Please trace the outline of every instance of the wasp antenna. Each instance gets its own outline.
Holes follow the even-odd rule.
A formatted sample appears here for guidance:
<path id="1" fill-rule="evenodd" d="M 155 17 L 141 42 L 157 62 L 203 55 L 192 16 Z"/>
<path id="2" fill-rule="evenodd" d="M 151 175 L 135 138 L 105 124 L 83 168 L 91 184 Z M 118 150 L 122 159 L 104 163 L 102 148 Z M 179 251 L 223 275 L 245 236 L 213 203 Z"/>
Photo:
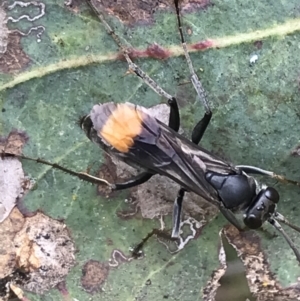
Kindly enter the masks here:
<path id="1" fill-rule="evenodd" d="M 300 227 L 297 226 L 289 222 L 283 215 L 278 212 L 276 212 L 274 217 L 276 220 L 281 222 L 285 224 L 296 231 L 300 233 Z"/>
<path id="2" fill-rule="evenodd" d="M 297 248 L 293 242 L 283 229 L 279 222 L 274 218 L 271 218 L 268 220 L 271 225 L 280 232 L 293 251 L 299 263 L 300 263 L 300 254 Z"/>

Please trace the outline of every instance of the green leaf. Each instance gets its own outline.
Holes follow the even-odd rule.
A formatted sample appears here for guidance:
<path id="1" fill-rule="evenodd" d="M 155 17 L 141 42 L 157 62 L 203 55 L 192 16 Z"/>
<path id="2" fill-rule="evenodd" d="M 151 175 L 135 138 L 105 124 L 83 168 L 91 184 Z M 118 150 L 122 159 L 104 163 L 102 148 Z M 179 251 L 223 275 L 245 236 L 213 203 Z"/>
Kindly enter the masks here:
<path id="1" fill-rule="evenodd" d="M 299 53 L 300 7 L 298 1 L 217 1 L 199 9 L 184 3 L 183 28 L 194 66 L 207 92 L 213 111 L 213 118 L 201 145 L 235 164 L 254 165 L 297 180 L 300 176 L 299 140 L 300 126 L 299 85 Z M 38 37 L 36 30 L 22 37 L 19 45 L 16 32 L 9 32 L 6 52 L 0 58 L 0 107 L 2 111 L 0 121 L 0 135 L 6 137 L 13 128 L 26 132 L 30 139 L 23 150 L 25 155 L 43 158 L 77 171 L 84 171 L 91 166 L 93 173 L 100 169 L 106 175 L 120 174 L 99 148 L 91 143 L 77 125 L 77 119 L 89 112 L 95 103 L 116 102 L 130 102 L 149 107 L 165 102 L 134 75 L 125 75 L 128 66 L 120 57 L 117 46 L 88 6 L 83 2 L 72 8 L 64 6 L 62 1 L 45 0 L 45 14 L 33 21 L 23 18 L 18 22 L 8 21 L 9 29 L 25 33 L 32 27 L 46 28 Z M 77 263 L 67 276 L 65 289 L 71 297 L 80 300 L 147 300 L 202 300 L 202 290 L 211 278 L 213 271 L 219 268 L 218 255 L 220 242 L 218 233 L 227 222 L 221 215 L 211 221 L 178 253 L 170 254 L 165 245 L 152 238 L 143 249 L 146 255 L 143 259 L 128 261 L 130 254 L 129 248 L 142 240 L 153 227 L 160 227 L 159 212 L 164 215 L 170 212 L 177 189 L 160 179 L 140 190 L 123 191 L 108 198 L 98 195 L 96 187 L 47 166 L 23 160 L 23 170 L 36 181 L 35 189 L 30 191 L 22 202 L 28 211 L 41 210 L 51 217 L 64 220 L 79 252 L 75 254 Z M 189 81 L 189 73 L 180 43 L 174 9 L 156 8 L 155 13 L 135 14 L 123 24 L 122 15 L 110 16 L 104 11 L 105 18 L 127 46 L 132 47 L 140 57 L 133 60 L 169 93 L 179 97 L 184 135 L 189 136 L 193 126 L 205 113 Z M 263 250 L 279 283 L 286 286 L 296 282 L 300 271 L 294 254 L 281 236 L 273 238 L 259 233 Z M 299 187 L 281 184 L 268 179 L 259 179 L 278 189 L 281 199 L 277 209 L 292 222 L 299 225 Z M 206 205 L 201 212 L 202 201 L 190 196 L 185 213 L 203 221 L 201 227 L 214 216 L 216 210 Z M 96 261 L 94 275 L 105 280 L 93 286 L 92 280 L 87 279 L 92 295 L 83 289 L 81 277 L 86 263 Z M 16 6 L 6 13 L 16 19 L 23 15 L 37 16 L 42 8 L 32 5 L 27 7 Z M 156 42 L 170 57 L 164 60 L 152 58 L 146 48 Z M 62 300 L 64 290 L 53 289 L 44 295 L 43 300 Z M 288 234 L 300 249 L 300 234 L 288 229 Z M 124 217 L 124 213 L 138 204 L 141 214 Z M 111 6 L 109 11 L 114 13 L 128 9 L 124 3 L 124 7 Z M 148 188 L 155 194 L 153 201 L 149 201 Z M 257 54 L 258 59 L 252 66 L 249 59 Z M 31 300 L 41 300 L 40 295 L 29 295 Z M 165 220 L 167 230 L 172 226 L 168 216 Z M 114 255 L 120 263 L 112 268 Z M 123 200 L 133 198 L 135 203 L 130 205 Z M 153 221 L 142 217 L 157 217 Z M 167 202 L 154 203 L 165 198 Z M 268 232 L 275 231 L 267 225 Z M 193 222 L 191 228 L 197 229 Z"/>

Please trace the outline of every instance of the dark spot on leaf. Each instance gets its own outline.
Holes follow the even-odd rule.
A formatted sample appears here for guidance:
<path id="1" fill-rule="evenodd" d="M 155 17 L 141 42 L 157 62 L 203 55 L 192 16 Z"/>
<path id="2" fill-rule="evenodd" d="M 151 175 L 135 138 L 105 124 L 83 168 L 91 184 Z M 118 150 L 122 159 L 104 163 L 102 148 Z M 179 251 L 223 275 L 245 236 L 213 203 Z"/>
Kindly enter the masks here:
<path id="1" fill-rule="evenodd" d="M 299 157 L 300 155 L 300 145 L 296 146 L 291 152 L 291 155 L 294 157 Z"/>
<path id="2" fill-rule="evenodd" d="M 263 43 L 260 39 L 259 41 L 255 41 L 254 44 L 254 45 L 257 49 L 261 49 L 263 45 Z"/>
<path id="3" fill-rule="evenodd" d="M 106 244 L 109 246 L 113 245 L 113 240 L 109 238 L 106 239 Z"/>
<path id="4" fill-rule="evenodd" d="M 197 43 L 191 45 L 190 48 L 192 49 L 199 50 L 203 50 L 214 47 L 214 42 L 211 40 L 203 40 L 205 41 L 201 41 Z"/>
<path id="5" fill-rule="evenodd" d="M 146 48 L 146 50 L 140 50 L 132 48 L 129 51 L 129 55 L 132 59 L 135 58 L 146 57 L 158 59 L 165 59 L 169 57 L 170 57 L 171 53 L 166 49 L 155 43 Z"/>
<path id="6" fill-rule="evenodd" d="M 51 236 L 47 233 L 46 235 L 43 235 L 44 240 L 45 239 L 49 239 L 50 237 Z"/>
<path id="7" fill-rule="evenodd" d="M 101 286 L 105 281 L 108 277 L 109 269 L 108 265 L 95 260 L 91 260 L 84 264 L 82 271 L 81 284 L 82 286 L 87 292 L 92 293 L 99 292 L 97 291 L 101 290 Z"/>
<path id="8" fill-rule="evenodd" d="M 20 154 L 22 153 L 22 149 L 25 144 L 29 139 L 26 133 L 22 131 L 16 130 L 12 130 L 7 137 L 0 137 L 0 152 L 3 151 L 10 153 L 16 154 Z"/>
<path id="9" fill-rule="evenodd" d="M 20 41 L 21 37 L 19 33 L 15 32 L 11 32 L 8 36 L 8 42 L 6 52 L 1 56 L 0 57 L 0 70 L 4 73 L 10 73 L 16 71 L 18 71 L 23 68 L 27 66 L 29 62 L 30 61 L 28 56 L 23 51 L 21 47 Z"/>

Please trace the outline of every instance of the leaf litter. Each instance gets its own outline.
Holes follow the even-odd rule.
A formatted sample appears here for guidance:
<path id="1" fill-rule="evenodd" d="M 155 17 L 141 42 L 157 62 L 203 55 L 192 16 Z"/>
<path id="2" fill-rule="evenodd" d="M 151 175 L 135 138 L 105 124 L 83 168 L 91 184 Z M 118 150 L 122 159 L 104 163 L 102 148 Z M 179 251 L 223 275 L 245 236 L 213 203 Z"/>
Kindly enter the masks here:
<path id="1" fill-rule="evenodd" d="M 0 158 L 0 183 L 1 211 L 0 234 L 1 239 L 0 252 L 0 296 L 1 300 L 7 300 L 13 295 L 23 298 L 22 289 L 32 292 L 42 294 L 63 281 L 71 268 L 75 263 L 75 247 L 68 229 L 63 222 L 51 218 L 41 212 L 37 212 L 30 214 L 23 212 L 21 200 L 24 194 L 32 187 L 32 183 L 25 176 L 21 164 L 17 158 Z M 27 140 L 26 136 L 23 132 L 12 131 L 9 136 L 0 140 L 0 151 L 4 151 L 20 154 L 23 146 Z"/>

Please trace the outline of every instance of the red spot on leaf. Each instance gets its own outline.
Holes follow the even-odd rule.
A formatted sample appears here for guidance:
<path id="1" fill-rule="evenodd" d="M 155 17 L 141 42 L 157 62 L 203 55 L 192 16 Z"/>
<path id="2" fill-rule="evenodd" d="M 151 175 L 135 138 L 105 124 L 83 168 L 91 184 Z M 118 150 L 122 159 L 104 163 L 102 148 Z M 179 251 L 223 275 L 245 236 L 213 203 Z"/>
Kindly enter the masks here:
<path id="1" fill-rule="evenodd" d="M 149 46 L 148 45 L 146 52 L 148 53 L 149 57 L 151 57 L 159 59 L 165 59 L 169 57 L 171 52 L 167 51 L 159 45 L 155 43 Z"/>
<path id="2" fill-rule="evenodd" d="M 205 41 L 201 41 L 197 43 L 191 45 L 190 48 L 192 49 L 199 50 L 203 50 L 209 48 L 211 48 L 215 46 L 214 42 L 211 40 L 203 40 Z"/>
<path id="3" fill-rule="evenodd" d="M 132 48 L 130 49 L 128 54 L 132 59 L 137 58 L 147 58 L 164 59 L 168 58 L 171 54 L 170 52 L 166 50 L 158 44 L 154 43 L 149 46 L 144 50 L 140 50 Z"/>

